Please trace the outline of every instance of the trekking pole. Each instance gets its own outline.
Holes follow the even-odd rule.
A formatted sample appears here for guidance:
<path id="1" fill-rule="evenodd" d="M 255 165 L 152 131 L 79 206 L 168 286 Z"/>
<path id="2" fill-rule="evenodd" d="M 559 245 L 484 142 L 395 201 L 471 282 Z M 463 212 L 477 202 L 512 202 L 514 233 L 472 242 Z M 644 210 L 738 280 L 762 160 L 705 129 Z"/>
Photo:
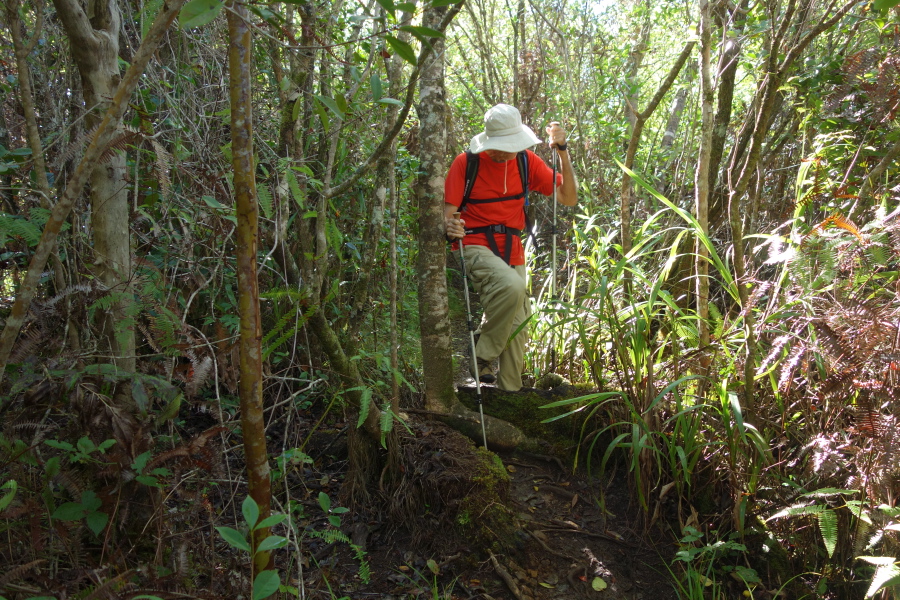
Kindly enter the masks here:
<path id="1" fill-rule="evenodd" d="M 459 247 L 459 256 L 464 286 L 464 294 L 466 309 L 467 326 L 469 333 L 471 366 L 475 381 L 476 389 L 476 398 L 478 406 L 483 437 L 483 444 L 485 449 L 488 449 L 482 401 L 482 397 L 480 381 L 480 374 L 478 368 L 476 355 L 475 332 L 475 326 L 471 309 L 468 285 L 468 278 L 464 254 L 464 249 L 463 238 L 458 239 Z M 454 218 L 460 220 L 460 213 L 454 213 Z"/>
<path id="2" fill-rule="evenodd" d="M 553 206 L 551 235 L 552 233 L 551 267 L 551 298 L 556 302 L 556 276 L 557 254 L 557 191 L 556 178 L 558 154 L 551 148 L 552 156 L 552 172 L 553 190 L 552 194 Z"/>
<path id="3" fill-rule="evenodd" d="M 552 167 L 552 180 L 553 184 L 552 197 L 553 204 L 551 232 L 552 243 L 551 248 L 551 274 L 550 295 L 552 303 L 557 304 L 556 280 L 557 278 L 557 189 L 556 180 L 558 155 L 554 148 L 551 148 L 552 157 L 551 161 Z M 551 327 L 551 372 L 556 370 L 557 355 L 555 344 L 555 332 Z"/>

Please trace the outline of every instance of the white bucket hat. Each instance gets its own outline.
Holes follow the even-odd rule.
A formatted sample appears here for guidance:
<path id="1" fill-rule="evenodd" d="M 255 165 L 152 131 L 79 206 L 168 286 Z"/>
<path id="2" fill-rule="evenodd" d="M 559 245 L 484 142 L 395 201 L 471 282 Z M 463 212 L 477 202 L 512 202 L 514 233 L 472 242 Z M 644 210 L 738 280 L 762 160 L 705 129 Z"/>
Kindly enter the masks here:
<path id="1" fill-rule="evenodd" d="M 520 112 L 515 107 L 505 104 L 498 104 L 488 110 L 484 117 L 485 131 L 472 138 L 469 149 L 473 153 L 479 153 L 490 149 L 508 152 L 519 152 L 541 142 L 534 132 L 528 127 L 522 124 Z"/>

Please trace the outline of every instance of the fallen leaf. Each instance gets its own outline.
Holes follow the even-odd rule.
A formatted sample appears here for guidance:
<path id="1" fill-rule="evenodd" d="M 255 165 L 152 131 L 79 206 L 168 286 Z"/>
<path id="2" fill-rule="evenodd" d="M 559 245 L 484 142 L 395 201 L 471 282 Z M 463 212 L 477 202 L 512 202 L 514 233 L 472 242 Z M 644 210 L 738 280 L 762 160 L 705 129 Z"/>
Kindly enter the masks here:
<path id="1" fill-rule="evenodd" d="M 552 589 L 556 586 L 554 586 L 545 582 L 541 582 L 538 584 L 545 588 Z"/>
<path id="2" fill-rule="evenodd" d="M 516 470 L 515 466 L 511 465 L 507 465 L 506 470 L 511 473 L 515 473 L 516 471 Z"/>
<path id="3" fill-rule="evenodd" d="M 574 508 L 576 505 L 579 499 L 579 498 L 578 494 L 575 494 L 572 499 L 571 504 L 571 508 Z"/>
<path id="4" fill-rule="evenodd" d="M 592 589 L 599 592 L 605 590 L 607 587 L 607 583 L 603 579 L 599 577 L 595 577 L 592 582 Z"/>

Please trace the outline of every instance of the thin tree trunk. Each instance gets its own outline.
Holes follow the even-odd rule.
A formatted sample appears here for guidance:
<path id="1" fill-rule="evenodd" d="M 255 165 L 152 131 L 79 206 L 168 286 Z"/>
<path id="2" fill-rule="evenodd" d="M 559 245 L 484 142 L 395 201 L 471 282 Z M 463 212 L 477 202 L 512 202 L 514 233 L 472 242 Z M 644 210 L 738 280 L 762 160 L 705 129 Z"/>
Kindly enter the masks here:
<path id="1" fill-rule="evenodd" d="M 426 409 L 447 413 L 455 400 L 453 385 L 451 338 L 446 273 L 446 244 L 444 226 L 444 202 L 443 187 L 445 172 L 446 132 L 443 41 L 435 42 L 436 50 L 422 66 L 422 80 L 420 86 L 418 112 L 420 124 L 419 176 L 416 186 L 419 204 L 419 252 L 417 268 L 421 339 Z M 433 27 L 447 9 L 441 8 L 427 12 L 423 25 Z"/>
<path id="2" fill-rule="evenodd" d="M 82 159 L 74 171 L 62 196 L 54 206 L 31 260 L 26 274 L 0 337 L 0 381 L 3 376 L 12 349 L 34 296 L 42 273 L 52 252 L 56 246 L 57 237 L 75 202 L 87 183 L 94 166 L 111 141 L 128 105 L 128 100 L 139 82 L 140 76 L 159 45 L 163 36 L 186 0 L 169 0 L 155 19 L 118 88 Z"/>
<path id="3" fill-rule="evenodd" d="M 709 321 L 709 251 L 700 236 L 708 236 L 709 230 L 708 218 L 709 176 L 713 120 L 713 102 L 715 92 L 710 71 L 711 57 L 711 8 L 709 0 L 701 0 L 699 36 L 700 40 L 700 90 L 701 112 L 700 143 L 695 182 L 695 203 L 696 217 L 701 229 L 695 241 L 696 304 L 698 319 L 699 348 L 706 348 L 710 343 Z M 700 356 L 705 358 L 702 363 L 704 368 L 709 367 L 709 360 L 704 353 Z"/>
<path id="4" fill-rule="evenodd" d="M 244 457 L 247 462 L 247 487 L 259 510 L 259 520 L 269 517 L 272 499 L 272 486 L 269 474 L 269 457 L 266 447 L 266 426 L 263 411 L 262 383 L 262 328 L 259 310 L 259 282 L 257 278 L 256 254 L 259 236 L 259 206 L 256 195 L 256 179 L 253 161 L 253 113 L 251 87 L 251 59 L 253 52 L 253 42 L 248 25 L 248 12 L 245 5 L 234 0 L 228 0 L 228 82 L 231 104 L 231 164 L 234 171 L 234 191 L 237 214 L 237 259 L 238 301 L 240 320 L 240 366 L 241 432 L 244 444 Z M 252 538 L 254 573 L 264 570 L 270 567 L 270 552 L 255 552 L 258 545 L 269 536 L 269 528 L 253 529 Z"/>
<path id="5" fill-rule="evenodd" d="M 129 316 L 129 307 L 133 301 L 129 292 L 132 273 L 130 239 L 128 193 L 126 178 L 126 157 L 124 152 L 115 151 L 108 158 L 95 164 L 90 176 L 91 226 L 93 237 L 94 266 L 97 278 L 114 297 L 108 312 L 99 314 L 103 345 L 101 350 L 109 353 L 114 363 L 126 371 L 134 372 L 136 363 L 133 318 Z M 99 125 L 121 79 L 118 62 L 121 15 L 118 4 L 109 0 L 88 0 L 85 11 L 77 0 L 52 0 L 69 39 L 72 55 L 81 76 L 86 113 L 85 123 L 89 130 Z M 118 122 L 113 125 L 118 130 L 122 124 Z"/>

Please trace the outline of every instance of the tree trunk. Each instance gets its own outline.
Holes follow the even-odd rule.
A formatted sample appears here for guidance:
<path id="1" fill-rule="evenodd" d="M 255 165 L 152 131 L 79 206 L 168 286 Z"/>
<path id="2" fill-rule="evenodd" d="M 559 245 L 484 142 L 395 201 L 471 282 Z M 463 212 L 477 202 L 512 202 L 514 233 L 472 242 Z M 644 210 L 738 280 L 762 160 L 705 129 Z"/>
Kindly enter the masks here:
<path id="1" fill-rule="evenodd" d="M 709 233 L 708 215 L 709 185 L 709 174 L 713 121 L 713 101 L 715 92 L 710 71 L 711 55 L 711 8 L 709 0 L 701 0 L 699 36 L 700 40 L 700 94 L 701 112 L 700 143 L 695 182 L 695 203 L 696 217 L 701 229 L 697 234 L 695 245 L 696 301 L 699 344 L 700 349 L 707 347 L 710 341 L 709 322 L 709 252 L 701 236 L 707 237 Z M 709 367 L 709 359 L 705 354 L 701 354 L 703 368 Z"/>
<path id="2" fill-rule="evenodd" d="M 443 187 L 445 178 L 446 134 L 443 40 L 435 42 L 436 50 L 423 65 L 417 110 L 420 123 L 419 175 L 416 186 L 419 208 L 419 251 L 417 268 L 420 323 L 426 406 L 429 410 L 447 413 L 454 402 L 451 338 L 446 273 L 446 257 L 447 247 L 444 228 L 444 200 Z M 432 28 L 440 21 L 446 9 L 438 8 L 426 13 L 424 25 Z"/>
<path id="3" fill-rule="evenodd" d="M 165 33 L 178 14 L 185 0 L 169 0 L 154 21 L 115 94 L 107 112 L 97 128 L 83 157 L 71 176 L 66 190 L 54 206 L 28 267 L 28 271 L 20 287 L 0 338 L 0 381 L 3 376 L 11 351 L 37 289 L 41 275 L 56 244 L 57 237 L 77 198 L 81 194 L 94 166 L 108 146 L 127 108 L 127 102 L 137 85 L 141 74 L 158 47 Z"/>
<path id="4" fill-rule="evenodd" d="M 251 73 L 252 40 L 248 24 L 248 11 L 242 3 L 230 0 L 227 15 L 229 34 L 228 49 L 233 179 L 237 220 L 236 250 L 239 312 L 240 384 L 241 427 L 248 479 L 249 493 L 258 506 L 260 521 L 270 516 L 271 486 L 266 444 L 262 389 L 263 377 L 262 373 L 261 326 L 257 272 L 258 228 L 258 209 L 253 152 Z M 270 567 L 270 553 L 265 551 L 253 554 L 254 573 Z M 252 547 L 254 552 L 261 541 L 270 535 L 267 527 L 252 531 Z"/>
<path id="5" fill-rule="evenodd" d="M 96 163 L 90 177 L 91 220 L 95 275 L 114 298 L 109 311 L 99 315 L 101 335 L 101 354 L 108 353 L 116 365 L 126 371 L 135 371 L 135 348 L 134 319 L 127 314 L 133 301 L 130 293 L 131 259 L 126 158 L 124 152 L 110 151 L 105 159 Z M 77 0 L 52 0 L 68 36 L 72 55 L 81 77 L 86 114 L 84 123 L 89 131 L 99 125 L 110 104 L 121 78 L 118 63 L 121 12 L 114 0 L 88 0 L 85 11 Z M 122 126 L 119 121 L 115 126 L 118 132 Z"/>

